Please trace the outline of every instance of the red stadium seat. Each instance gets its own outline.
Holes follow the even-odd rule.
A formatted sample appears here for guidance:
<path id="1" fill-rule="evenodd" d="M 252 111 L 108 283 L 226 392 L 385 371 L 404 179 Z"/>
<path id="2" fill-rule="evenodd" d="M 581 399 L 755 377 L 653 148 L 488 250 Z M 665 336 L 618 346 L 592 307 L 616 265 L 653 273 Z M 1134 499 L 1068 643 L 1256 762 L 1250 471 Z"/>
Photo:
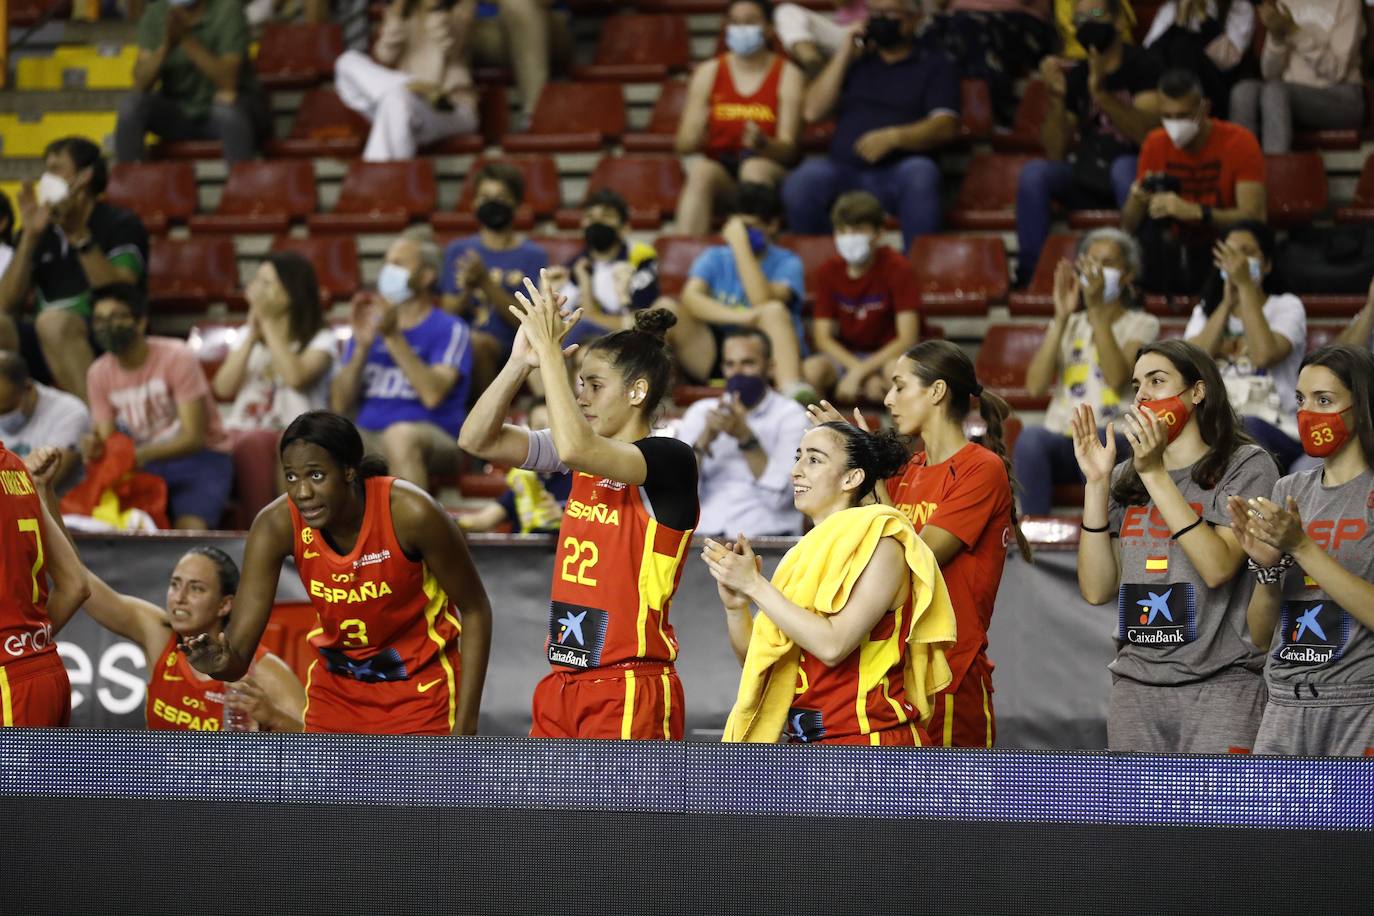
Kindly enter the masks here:
<path id="1" fill-rule="evenodd" d="M 1068 214 L 1067 222 L 1070 228 L 1079 231 L 1083 231 L 1105 227 L 1116 227 L 1121 225 L 1121 215 L 1119 210 L 1111 209 L 1090 209 L 1073 211 Z"/>
<path id="2" fill-rule="evenodd" d="M 1362 137 L 1369 134 L 1369 127 L 1374 124 L 1374 86 L 1367 79 L 1363 84 L 1365 103 L 1366 124 L 1359 128 L 1305 131 L 1295 131 L 1293 138 L 1294 149 L 1302 150 L 1314 149 L 1329 150 L 1357 150 L 1361 147 Z M 1369 60 L 1367 51 L 1365 61 Z"/>
<path id="3" fill-rule="evenodd" d="M 1337 338 L 1345 329 L 1343 325 L 1337 324 L 1318 324 L 1308 323 L 1307 329 L 1306 352 L 1311 352 L 1323 346 L 1335 343 Z"/>
<path id="4" fill-rule="evenodd" d="M 149 234 L 160 235 L 165 233 L 170 223 L 184 223 L 196 212 L 198 199 L 194 167 L 188 162 L 151 162 L 147 163 L 118 163 L 111 167 L 105 197 L 109 203 L 132 210 L 139 216 Z"/>
<path id="5" fill-rule="evenodd" d="M 281 236 L 273 240 L 272 251 L 291 251 L 301 255 L 311 262 L 314 268 L 324 301 L 343 301 L 352 297 L 361 287 L 359 260 L 356 239 L 348 234 L 305 238 L 296 238 Z"/>
<path id="6" fill-rule="evenodd" d="M 1160 324 L 1160 331 L 1158 339 L 1182 339 L 1187 326 L 1187 319 L 1161 319 Z"/>
<path id="7" fill-rule="evenodd" d="M 150 148 L 151 158 L 163 160 L 210 160 L 223 158 L 222 144 L 217 140 L 180 140 L 176 141 L 162 140 Z"/>
<path id="8" fill-rule="evenodd" d="M 951 228 L 982 231 L 1015 229 L 1015 205 L 1021 168 L 1032 157 L 1025 155 L 977 154 L 970 161 L 953 209 L 949 214 L 948 224 Z"/>
<path id="9" fill-rule="evenodd" d="M 404 228 L 412 221 L 427 220 L 435 208 L 437 189 L 434 162 L 428 158 L 385 162 L 351 162 L 344 179 L 335 208 L 330 213 L 310 215 L 307 220 L 312 232 L 394 232 Z"/>
<path id="10" fill-rule="evenodd" d="M 510 112 L 506 87 L 488 85 L 479 87 L 478 110 L 480 132 L 476 134 L 464 134 L 447 137 L 427 145 L 420 150 L 422 155 L 468 155 L 479 154 L 489 145 L 499 145 L 501 139 L 508 130 Z"/>
<path id="11" fill-rule="evenodd" d="M 687 82 L 676 80 L 663 83 L 644 133 L 628 133 L 623 138 L 623 146 L 628 153 L 673 153 L 677 127 L 680 122 L 687 94 Z"/>
<path id="12" fill-rule="evenodd" d="M 268 23 L 263 27 L 255 67 L 260 83 L 268 89 L 299 89 L 311 87 L 332 76 L 335 62 L 344 50 L 341 25 L 334 23 L 311 24 L 305 23 Z"/>
<path id="13" fill-rule="evenodd" d="M 370 130 L 370 124 L 365 118 L 345 106 L 332 89 L 315 89 L 305 93 L 298 108 L 288 136 L 284 139 L 268 141 L 267 149 L 272 157 L 299 157 L 303 158 L 324 157 L 350 158 L 359 155 Z"/>
<path id="14" fill-rule="evenodd" d="M 816 287 L 816 276 L 821 266 L 837 255 L 833 235 L 785 235 L 779 237 L 776 244 L 780 247 L 793 251 L 800 257 L 804 267 L 804 287 L 807 302 L 814 302 L 814 291 Z"/>
<path id="15" fill-rule="evenodd" d="M 1328 188 L 1324 164 L 1320 154 L 1313 152 L 1266 155 L 1267 217 L 1271 225 L 1285 227 L 1307 223 L 1326 210 L 1328 202 Z"/>
<path id="16" fill-rule="evenodd" d="M 981 383 L 1003 397 L 1015 408 L 1026 410 L 1043 410 L 1049 403 L 1050 395 L 1034 396 L 1025 390 L 1025 375 L 1030 362 L 1044 340 L 1045 328 L 1041 325 L 992 323 L 988 325 L 975 362 L 976 375 Z"/>
<path id="17" fill-rule="evenodd" d="M 584 239 L 577 236 L 530 236 L 529 241 L 543 248 L 547 255 L 549 265 L 569 265 L 574 258 L 582 252 L 585 247 Z"/>
<path id="18" fill-rule="evenodd" d="M 690 39 L 686 19 L 676 15 L 617 14 L 604 18 L 597 42 L 594 61 L 591 65 L 574 68 L 574 78 L 583 81 L 662 82 L 671 73 L 687 70 L 690 60 Z"/>
<path id="19" fill-rule="evenodd" d="M 1010 312 L 1016 316 L 1053 316 L 1053 277 L 1057 265 L 1063 258 L 1072 258 L 1078 242 L 1078 237 L 1070 234 L 1054 234 L 1047 239 L 1037 263 L 1034 275 L 1025 290 L 1012 292 L 1009 298 Z"/>
<path id="20" fill-rule="evenodd" d="M 250 233 L 282 233 L 293 219 L 302 220 L 315 211 L 317 200 L 314 170 L 310 160 L 287 160 L 237 162 L 230 169 L 216 213 L 191 217 L 190 228 L 195 232 Z"/>
<path id="21" fill-rule="evenodd" d="M 151 246 L 148 281 L 148 294 L 155 311 L 200 311 L 212 302 L 240 302 L 236 249 L 232 240 L 224 237 L 199 237 L 188 239 L 159 239 Z"/>
<path id="22" fill-rule="evenodd" d="M 551 155 L 511 155 L 489 160 L 482 157 L 474 161 L 469 170 L 454 211 L 434 213 L 430 222 L 438 233 L 475 232 L 478 226 L 473 207 L 476 189 L 476 175 L 487 162 L 499 161 L 519 168 L 525 182 L 524 202 L 516 209 L 515 227 L 526 231 L 533 226 L 536 218 L 552 217 L 561 205 L 561 190 L 557 164 Z"/>
<path id="23" fill-rule="evenodd" d="M 624 197 L 630 208 L 630 224 L 637 229 L 657 229 L 675 210 L 684 179 L 681 163 L 675 156 L 606 156 L 598 162 L 588 181 L 587 195 L 605 189 L 613 190 Z M 557 224 L 564 229 L 580 226 L 581 212 L 575 210 L 564 210 L 557 213 Z"/>
<path id="24" fill-rule="evenodd" d="M 507 135 L 502 143 L 506 152 L 587 152 L 598 151 L 625 132 L 626 118 L 623 90 L 618 83 L 549 83 L 544 86 L 536 106 L 527 132 Z"/>
<path id="25" fill-rule="evenodd" d="M 1050 99 L 1048 89 L 1043 81 L 1037 78 L 1028 82 L 1018 107 L 1011 130 L 994 132 L 991 138 L 992 147 L 996 150 L 1006 152 L 1024 152 L 1039 155 L 1044 154 L 1040 138 L 1040 127 L 1047 113 Z"/>
<path id="26" fill-rule="evenodd" d="M 1340 223 L 1357 223 L 1374 222 L 1374 154 L 1371 154 L 1364 162 L 1350 206 L 1337 208 L 1335 212 L 1335 220 Z"/>
<path id="27" fill-rule="evenodd" d="M 960 138 L 964 140 L 984 140 L 991 136 L 993 128 L 993 120 L 989 87 L 985 81 L 980 79 L 962 79 L 961 84 L 961 115 Z"/>
<path id="28" fill-rule="evenodd" d="M 1366 294 L 1310 294 L 1298 292 L 1308 316 L 1323 318 L 1353 318 L 1364 305 L 1367 299 Z"/>
<path id="29" fill-rule="evenodd" d="M 681 292 L 692 264 L 703 251 L 710 247 L 722 244 L 723 240 L 718 236 L 661 236 L 657 242 L 657 246 L 660 290 L 666 295 L 676 296 Z"/>
<path id="30" fill-rule="evenodd" d="M 915 239 L 908 255 L 916 275 L 924 313 L 935 315 L 959 315 L 980 316 L 985 314 L 989 305 L 1005 301 L 1009 285 L 1008 266 L 1005 248 L 1000 237 L 983 237 L 927 235 Z"/>
<path id="31" fill-rule="evenodd" d="M 720 397 L 724 393 L 724 388 L 719 386 L 688 384 L 680 384 L 675 386 L 672 393 L 674 404 L 680 408 L 685 408 L 700 400 Z"/>
<path id="32" fill-rule="evenodd" d="M 53 19 L 61 20 L 69 15 L 71 7 L 69 0 L 10 0 L 7 4 L 7 21 L 12 26 L 31 26 L 51 10 Z"/>

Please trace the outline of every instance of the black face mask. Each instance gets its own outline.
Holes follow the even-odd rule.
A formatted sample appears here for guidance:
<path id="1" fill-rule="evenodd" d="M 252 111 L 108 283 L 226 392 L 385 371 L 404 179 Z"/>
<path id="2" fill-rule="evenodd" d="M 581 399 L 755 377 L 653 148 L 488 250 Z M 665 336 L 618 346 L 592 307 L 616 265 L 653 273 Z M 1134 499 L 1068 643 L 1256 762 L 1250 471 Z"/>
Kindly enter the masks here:
<path id="1" fill-rule="evenodd" d="M 1116 29 L 1112 23 L 1098 21 L 1084 22 L 1076 28 L 1075 36 L 1085 49 L 1091 49 L 1101 53 L 1106 52 L 1112 45 L 1116 38 Z"/>
<path id="2" fill-rule="evenodd" d="M 888 49 L 896 47 L 904 43 L 906 39 L 902 32 L 902 22 L 896 18 L 884 16 L 878 16 L 870 19 L 866 27 L 866 37 L 874 43 L 879 49 Z"/>
<path id="3" fill-rule="evenodd" d="M 592 223 L 584 229 L 584 238 L 588 248 L 594 251 L 605 252 L 614 249 L 619 243 L 619 235 L 617 230 L 608 224 L 600 223 Z"/>
<path id="4" fill-rule="evenodd" d="M 515 211 L 511 205 L 503 201 L 493 199 L 485 201 L 479 205 L 476 211 L 477 220 L 482 226 L 495 231 L 503 230 L 512 223 Z"/>

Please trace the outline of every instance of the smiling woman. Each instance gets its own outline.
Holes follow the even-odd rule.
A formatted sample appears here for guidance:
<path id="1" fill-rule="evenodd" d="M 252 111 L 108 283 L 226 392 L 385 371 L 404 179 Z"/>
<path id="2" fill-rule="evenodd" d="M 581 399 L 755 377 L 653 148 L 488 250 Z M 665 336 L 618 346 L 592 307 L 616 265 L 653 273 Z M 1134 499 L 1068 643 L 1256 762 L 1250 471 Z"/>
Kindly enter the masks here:
<path id="1" fill-rule="evenodd" d="M 199 670 L 231 681 L 241 677 L 266 625 L 283 561 L 292 556 L 320 621 L 308 638 L 319 654 L 308 669 L 305 731 L 393 734 L 475 734 L 490 641 L 490 605 L 458 527 L 430 496 L 413 485 L 385 475 L 385 462 L 364 454 L 361 436 L 350 421 L 326 411 L 311 411 L 296 419 L 282 435 L 281 455 L 288 492 L 264 509 L 252 526 L 245 551 L 245 575 L 232 619 L 222 632 L 187 639 L 186 654 Z"/>

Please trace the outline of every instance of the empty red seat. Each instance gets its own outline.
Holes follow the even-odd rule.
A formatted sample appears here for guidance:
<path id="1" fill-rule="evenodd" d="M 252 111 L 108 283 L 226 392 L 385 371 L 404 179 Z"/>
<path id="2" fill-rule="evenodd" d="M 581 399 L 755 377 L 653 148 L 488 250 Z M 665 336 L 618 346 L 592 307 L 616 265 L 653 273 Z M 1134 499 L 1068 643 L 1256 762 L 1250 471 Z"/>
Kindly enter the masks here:
<path id="1" fill-rule="evenodd" d="M 630 222 L 633 227 L 643 229 L 657 229 L 665 218 L 674 213 L 684 178 L 681 163 L 675 156 L 606 156 L 599 161 L 588 180 L 587 196 L 599 190 L 613 190 L 625 199 L 630 208 Z M 564 229 L 580 226 L 581 211 L 560 211 L 557 216 L 557 224 Z"/>
<path id="2" fill-rule="evenodd" d="M 1043 155 L 1043 149 L 1040 138 L 1040 129 L 1047 113 L 1050 99 L 1046 84 L 1038 78 L 1028 82 L 1017 109 L 1011 130 L 994 132 L 991 138 L 992 145 L 995 150 L 1010 152 L 1025 152 Z"/>
<path id="3" fill-rule="evenodd" d="M 1022 324 L 994 324 L 988 324 L 975 361 L 976 374 L 981 383 L 1003 397 L 1016 409 L 1043 410 L 1049 404 L 1049 395 L 1033 396 L 1025 388 L 1026 370 L 1044 340 L 1045 329 L 1042 325 Z"/>
<path id="4" fill-rule="evenodd" d="M 169 224 L 186 222 L 196 211 L 198 198 L 194 168 L 189 162 L 145 162 L 141 163 L 118 163 L 111 167 L 105 195 L 109 203 L 129 209 L 138 215 L 149 233 L 159 235 L 165 233 Z"/>
<path id="5" fill-rule="evenodd" d="M 1307 329 L 1306 352 L 1311 352 L 1322 347 L 1336 342 L 1336 338 L 1344 331 L 1344 326 L 1339 324 L 1320 324 L 1308 323 Z"/>
<path id="6" fill-rule="evenodd" d="M 670 72 L 687 70 L 690 60 L 690 38 L 686 20 L 680 15 L 617 14 L 603 19 L 592 65 L 574 68 L 575 79 L 590 81 L 661 82 Z"/>
<path id="7" fill-rule="evenodd" d="M 502 144 L 507 152 L 583 152 L 598 151 L 625 132 L 626 118 L 623 91 L 618 83 L 549 83 L 544 86 L 532 116 L 528 132 L 506 135 Z"/>
<path id="8" fill-rule="evenodd" d="M 489 161 L 499 161 L 514 166 L 520 170 L 525 182 L 524 202 L 517 208 L 514 225 L 519 229 L 527 230 L 533 226 L 536 218 L 549 218 L 561 207 L 561 189 L 557 165 L 552 156 L 537 154 L 506 156 L 491 160 L 480 158 L 472 163 L 453 212 L 440 212 L 432 214 L 431 223 L 437 232 L 453 233 L 457 232 L 470 233 L 477 230 L 478 224 L 473 209 L 478 173 Z"/>
<path id="9" fill-rule="evenodd" d="M 985 81 L 980 79 L 962 79 L 961 84 L 961 115 L 960 138 L 966 140 L 979 140 L 988 138 L 992 134 L 993 120 L 989 87 Z"/>
<path id="10" fill-rule="evenodd" d="M 272 251 L 293 251 L 310 261 L 315 270 L 324 302 L 348 300 L 357 292 L 361 285 L 358 250 L 355 238 L 349 235 L 329 235 L 306 238 L 279 237 L 273 240 Z"/>
<path id="11" fill-rule="evenodd" d="M 1366 294 L 1312 294 L 1297 292 L 1303 303 L 1308 317 L 1333 318 L 1353 318 L 1364 305 L 1367 299 Z"/>
<path id="12" fill-rule="evenodd" d="M 1015 208 L 1020 170 L 1031 157 L 1026 155 L 977 154 L 970 161 L 953 209 L 950 213 L 948 223 L 951 228 L 973 230 L 1015 230 Z"/>
<path id="13" fill-rule="evenodd" d="M 1072 259 L 1078 242 L 1078 237 L 1071 234 L 1054 234 L 1047 239 L 1043 248 L 1033 276 L 1025 290 L 1011 292 L 1008 305 L 1012 314 L 1018 316 L 1049 316 L 1053 314 L 1053 279 L 1058 263 L 1065 258 Z"/>
<path id="14" fill-rule="evenodd" d="M 585 247 L 584 240 L 578 236 L 531 236 L 528 241 L 543 248 L 547 255 L 549 265 L 569 265 L 571 261 L 581 253 Z"/>
<path id="15" fill-rule="evenodd" d="M 1270 225 L 1286 227 L 1307 223 L 1326 210 L 1328 199 L 1328 188 L 1324 164 L 1320 154 L 1313 152 L 1266 155 L 1267 216 Z"/>
<path id="16" fill-rule="evenodd" d="M 661 236 L 657 242 L 658 263 L 660 290 L 666 295 L 677 295 L 681 292 L 692 264 L 701 253 L 707 248 L 724 243 L 720 236 Z"/>
<path id="17" fill-rule="evenodd" d="M 275 233 L 285 231 L 291 220 L 302 220 L 315 211 L 317 201 L 315 177 L 312 163 L 306 159 L 241 162 L 232 165 L 216 213 L 192 217 L 190 227 L 193 232 L 258 233 Z"/>
<path id="18" fill-rule="evenodd" d="M 315 89 L 304 93 L 287 138 L 267 142 L 267 150 L 272 156 L 309 158 L 318 157 L 350 158 L 360 154 L 370 129 L 370 123 L 359 114 L 345 106 L 332 89 Z"/>
<path id="19" fill-rule="evenodd" d="M 984 315 L 989 305 L 1005 301 L 1009 285 L 1008 264 L 1004 244 L 1000 237 L 925 235 L 914 240 L 908 256 L 916 275 L 923 311 L 928 314 L 957 315 Z"/>
<path id="20" fill-rule="evenodd" d="M 155 310 L 198 311 L 211 303 L 240 301 L 236 251 L 233 241 L 224 237 L 198 237 L 187 239 L 158 239 L 151 245 L 148 280 L 148 294 Z"/>
<path id="21" fill-rule="evenodd" d="M 341 25 L 334 23 L 316 24 L 273 22 L 263 26 L 255 67 L 260 82 L 268 89 L 297 89 L 311 87 L 332 76 L 335 61 L 344 51 Z"/>
<path id="22" fill-rule="evenodd" d="M 332 212 L 311 215 L 307 221 L 312 231 L 337 232 L 397 232 L 416 220 L 427 220 L 435 208 L 437 191 L 434 162 L 426 159 L 383 162 L 367 162 L 357 161 L 350 163 L 339 193 L 338 200 Z"/>
<path id="23" fill-rule="evenodd" d="M 644 133 L 627 133 L 623 138 L 623 146 L 627 152 L 642 153 L 670 153 L 674 151 L 675 136 L 683 111 L 687 94 L 687 81 L 666 81 L 662 86 Z"/>
<path id="24" fill-rule="evenodd" d="M 166 160 L 210 160 L 223 158 L 222 144 L 217 140 L 161 140 L 149 150 L 152 158 Z"/>
<path id="25" fill-rule="evenodd" d="M 1374 154 L 1371 154 L 1364 162 L 1350 206 L 1337 208 L 1335 212 L 1335 221 L 1342 223 L 1353 223 L 1374 222 Z"/>

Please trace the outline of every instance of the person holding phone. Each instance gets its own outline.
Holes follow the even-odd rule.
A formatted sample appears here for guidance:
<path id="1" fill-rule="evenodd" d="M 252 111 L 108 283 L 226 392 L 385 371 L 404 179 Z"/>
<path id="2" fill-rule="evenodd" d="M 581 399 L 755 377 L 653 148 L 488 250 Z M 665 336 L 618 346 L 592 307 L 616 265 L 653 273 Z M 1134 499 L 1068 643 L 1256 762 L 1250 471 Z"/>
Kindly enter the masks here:
<path id="1" fill-rule="evenodd" d="M 741 328 L 728 333 L 722 345 L 722 367 L 727 383 L 723 397 L 698 401 L 686 410 L 675 437 L 694 446 L 699 466 L 701 517 L 698 528 L 703 534 L 733 536 L 741 532 L 750 537 L 801 534 L 802 519 L 792 500 L 791 466 L 795 449 L 810 425 L 806 410 L 797 402 L 778 393 L 768 382 L 773 352 L 767 335 L 756 328 Z"/>

